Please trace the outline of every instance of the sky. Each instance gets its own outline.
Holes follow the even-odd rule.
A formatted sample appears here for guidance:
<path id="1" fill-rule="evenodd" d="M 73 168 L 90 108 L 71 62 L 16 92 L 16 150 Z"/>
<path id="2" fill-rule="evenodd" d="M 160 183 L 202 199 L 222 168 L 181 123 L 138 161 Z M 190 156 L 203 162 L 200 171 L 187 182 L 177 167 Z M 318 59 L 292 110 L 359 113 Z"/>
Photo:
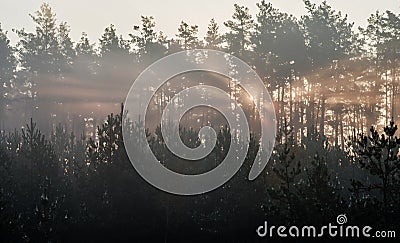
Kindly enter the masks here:
<path id="1" fill-rule="evenodd" d="M 106 27 L 112 23 L 116 26 L 118 33 L 127 38 L 129 33 L 133 33 L 133 25 L 140 25 L 140 15 L 151 15 L 155 17 L 157 31 L 161 30 L 170 37 L 174 37 L 181 20 L 185 21 L 190 24 L 199 26 L 199 36 L 204 37 L 209 20 L 214 17 L 224 31 L 223 22 L 231 18 L 235 3 L 249 7 L 250 11 L 254 17 L 257 12 L 256 3 L 262 0 L 203 0 L 199 1 L 181 0 L 171 0 L 167 1 L 151 0 L 140 1 L 136 0 L 83 0 L 47 0 L 55 12 L 59 21 L 65 21 L 71 26 L 71 35 L 74 41 L 79 40 L 81 33 L 86 32 L 92 42 L 96 42 Z M 44 1 L 38 0 L 1 0 L 0 7 L 0 21 L 2 28 L 8 31 L 8 36 L 14 44 L 17 40 L 17 35 L 10 30 L 24 28 L 29 31 L 34 31 L 34 25 L 29 15 L 35 12 Z M 327 2 L 335 9 L 348 14 L 350 21 L 355 22 L 356 26 L 366 26 L 368 16 L 378 10 L 382 11 L 389 10 L 400 14 L 400 1 L 396 0 L 328 0 Z M 269 0 L 275 7 L 298 17 L 306 12 L 302 0 Z M 321 3 L 323 0 L 311 0 L 315 3 Z"/>

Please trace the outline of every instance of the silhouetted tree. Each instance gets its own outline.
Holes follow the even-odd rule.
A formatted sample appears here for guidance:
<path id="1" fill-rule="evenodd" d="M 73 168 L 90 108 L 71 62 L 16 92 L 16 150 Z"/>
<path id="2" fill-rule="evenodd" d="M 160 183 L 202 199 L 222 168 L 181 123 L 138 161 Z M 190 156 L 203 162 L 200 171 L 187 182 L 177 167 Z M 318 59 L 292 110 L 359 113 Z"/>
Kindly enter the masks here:
<path id="1" fill-rule="evenodd" d="M 371 176 L 369 180 L 365 181 L 354 180 L 352 184 L 352 190 L 357 193 L 362 193 L 368 191 L 378 190 L 380 195 L 376 198 L 383 204 L 381 209 L 386 223 L 391 219 L 393 215 L 398 215 L 399 211 L 397 205 L 399 202 L 399 193 L 398 191 L 400 183 L 399 177 L 400 161 L 399 152 L 400 144 L 400 140 L 395 134 L 398 128 L 392 120 L 389 126 L 384 127 L 384 134 L 379 134 L 377 130 L 373 127 L 370 128 L 371 135 L 368 136 L 361 134 L 358 139 L 354 141 L 353 147 L 355 154 L 355 160 L 362 168 L 368 170 Z"/>
<path id="2" fill-rule="evenodd" d="M 49 73 L 58 74 L 61 70 L 60 63 L 57 61 L 60 54 L 59 45 L 57 38 L 57 33 L 56 16 L 49 4 L 45 3 L 41 5 L 39 12 L 37 10 L 34 15 L 30 15 L 36 26 L 36 31 L 33 33 L 27 33 L 24 29 L 20 30 L 16 30 L 16 32 L 20 38 L 18 45 L 18 52 L 21 57 L 21 63 L 23 67 L 36 74 L 44 74 Z"/>
<path id="3" fill-rule="evenodd" d="M 0 117 L 2 117 L 6 99 L 12 98 L 16 95 L 15 84 L 15 74 L 16 70 L 17 62 L 16 58 L 14 54 L 15 51 L 13 47 L 11 46 L 10 41 L 7 36 L 7 32 L 2 29 L 0 23 L 0 51 L 1 55 L 0 56 Z M 1 123 L 1 118 L 0 119 L 0 125 Z"/>
<path id="4" fill-rule="evenodd" d="M 94 47 L 94 44 L 90 42 L 89 38 L 85 32 L 83 32 L 81 36 L 80 41 L 76 44 L 75 48 L 76 56 L 73 67 L 74 71 L 80 74 L 82 74 L 93 75 L 97 70 L 98 61 L 98 57 Z"/>
<path id="5" fill-rule="evenodd" d="M 155 29 L 156 24 L 153 16 L 141 16 L 141 20 L 142 24 L 141 26 L 134 26 L 134 30 L 140 33 L 136 34 L 130 34 L 133 44 L 138 48 L 138 52 L 140 61 L 144 66 L 148 65 L 164 55 L 166 51 L 165 45 L 167 42 L 162 35 L 157 33 Z M 161 37 L 161 42 L 159 41 Z"/>
<path id="6" fill-rule="evenodd" d="M 212 18 L 209 23 L 207 30 L 206 36 L 204 37 L 205 43 L 205 47 L 209 49 L 218 49 L 220 48 L 223 41 L 223 38 L 219 31 L 219 27 L 217 23 L 214 18 Z"/>
<path id="7" fill-rule="evenodd" d="M 199 26 L 195 25 L 190 26 L 190 25 L 183 21 L 181 21 L 181 23 L 178 29 L 178 34 L 176 35 L 181 46 L 184 50 L 192 49 L 198 46 L 198 38 L 197 36 L 198 32 L 198 27 Z"/>
<path id="8" fill-rule="evenodd" d="M 225 37 L 228 44 L 228 48 L 229 52 L 233 53 L 233 54 L 243 58 L 246 50 L 249 48 L 251 44 L 250 39 L 251 33 L 253 30 L 254 22 L 248 8 L 244 6 L 239 6 L 238 4 L 234 4 L 235 10 L 231 20 L 224 22 L 224 24 L 229 30 Z"/>

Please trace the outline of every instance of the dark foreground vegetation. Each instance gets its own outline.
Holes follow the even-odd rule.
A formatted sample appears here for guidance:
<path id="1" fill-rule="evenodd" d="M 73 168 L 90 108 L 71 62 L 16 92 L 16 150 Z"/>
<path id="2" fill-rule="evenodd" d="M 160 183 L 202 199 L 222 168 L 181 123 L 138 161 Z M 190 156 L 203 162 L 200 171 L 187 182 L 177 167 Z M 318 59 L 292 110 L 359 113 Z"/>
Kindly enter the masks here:
<path id="1" fill-rule="evenodd" d="M 40 242 L 49 241 L 104 241 L 132 239 L 166 241 L 220 239 L 242 241 L 257 240 L 255 229 L 266 220 L 275 225 L 325 225 L 335 223 L 337 214 L 346 214 L 351 225 L 368 225 L 377 230 L 400 230 L 398 220 L 400 213 L 399 175 L 400 161 L 398 156 L 400 141 L 394 134 L 398 128 L 392 122 L 381 135 L 371 127 L 371 135 L 350 138 L 346 151 L 331 147 L 322 136 L 312 134 L 301 144 L 294 142 L 292 132 L 288 129 L 281 130 L 278 136 L 286 142 L 277 144 L 267 170 L 252 183 L 246 179 L 256 151 L 255 141 L 251 141 L 247 159 L 238 174 L 223 187 L 206 194 L 195 196 L 177 196 L 160 191 L 152 187 L 137 174 L 126 155 L 121 134 L 121 115 L 109 115 L 106 122 L 97 128 L 98 143 L 90 138 L 88 142 L 68 132 L 63 126 L 58 126 L 50 138 L 44 137 L 33 122 L 21 130 L 3 134 L 0 141 L 1 205 L 1 242 L 28 241 Z M 161 137 L 149 134 L 149 143 L 154 153 L 167 167 L 175 158 L 168 152 Z M 219 131 L 217 146 L 207 158 L 213 161 L 217 157 L 223 157 L 229 145 L 229 128 Z M 197 134 L 186 130 L 180 135 L 187 140 L 197 141 Z"/>

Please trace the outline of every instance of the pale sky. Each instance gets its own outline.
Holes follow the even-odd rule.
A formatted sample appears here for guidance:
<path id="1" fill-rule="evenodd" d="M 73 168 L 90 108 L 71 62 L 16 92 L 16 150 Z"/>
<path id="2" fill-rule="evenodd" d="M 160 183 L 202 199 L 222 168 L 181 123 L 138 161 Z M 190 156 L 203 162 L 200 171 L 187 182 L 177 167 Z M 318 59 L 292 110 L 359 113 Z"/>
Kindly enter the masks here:
<path id="1" fill-rule="evenodd" d="M 199 36 L 203 37 L 210 19 L 215 18 L 223 30 L 223 22 L 231 18 L 234 3 L 248 6 L 254 17 L 257 12 L 256 3 L 262 0 L 198 0 L 194 1 L 186 0 L 172 0 L 168 1 L 156 0 L 133 1 L 123 0 L 47 0 L 57 15 L 58 21 L 66 21 L 71 27 L 71 35 L 74 41 L 78 41 L 82 31 L 87 32 L 91 41 L 96 42 L 108 25 L 112 23 L 116 26 L 118 33 L 127 38 L 132 31 L 134 25 L 140 25 L 140 15 L 151 15 L 155 17 L 157 30 L 162 30 L 170 37 L 174 37 L 181 19 L 190 24 L 195 24 L 199 26 Z M 18 37 L 10 30 L 24 28 L 29 31 L 34 31 L 34 25 L 28 14 L 37 11 L 43 1 L 37 0 L 1 0 L 0 7 L 0 21 L 2 28 L 9 31 L 8 35 L 14 44 Z M 365 26 L 367 17 L 377 10 L 383 11 L 390 10 L 396 13 L 400 13 L 400 0 L 328 0 L 327 2 L 335 9 L 348 14 L 350 20 L 357 25 Z M 275 7 L 298 17 L 305 13 L 304 5 L 302 0 L 270 0 Z M 311 0 L 315 3 L 319 3 L 323 0 Z"/>

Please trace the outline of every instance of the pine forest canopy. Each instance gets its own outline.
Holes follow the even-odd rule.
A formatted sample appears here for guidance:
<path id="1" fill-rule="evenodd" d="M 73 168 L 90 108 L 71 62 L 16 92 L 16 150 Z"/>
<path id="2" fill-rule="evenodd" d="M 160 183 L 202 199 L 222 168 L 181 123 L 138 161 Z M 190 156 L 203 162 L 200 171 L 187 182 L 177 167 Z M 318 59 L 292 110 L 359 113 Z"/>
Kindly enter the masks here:
<path id="1" fill-rule="evenodd" d="M 399 85 L 400 79 L 400 12 L 378 11 L 370 16 L 366 27 L 358 28 L 341 12 L 334 9 L 326 1 L 319 4 L 304 0 L 305 14 L 297 18 L 276 8 L 266 0 L 257 3 L 257 13 L 253 15 L 247 6 L 234 3 L 232 16 L 219 25 L 217 19 L 210 19 L 204 38 L 199 36 L 199 24 L 183 20 L 176 26 L 177 34 L 170 36 L 158 31 L 155 17 L 142 15 L 140 23 L 132 23 L 131 33 L 126 37 L 122 36 L 114 24 L 109 24 L 96 41 L 83 32 L 79 39 L 71 39 L 70 26 L 59 18 L 47 2 L 30 16 L 35 26 L 35 30 L 11 29 L 18 37 L 17 44 L 11 44 L 8 32 L 0 26 L 0 242 L 121 241 L 128 238 L 141 242 L 156 241 L 187 242 L 188 237 L 197 242 L 224 239 L 235 242 L 254 242 L 260 240 L 255 233 L 256 226 L 267 219 L 277 225 L 326 225 L 335 221 L 339 213 L 346 214 L 353 225 L 369 225 L 376 229 L 399 230 L 400 204 L 400 168 L 398 128 L 400 121 Z M 230 146 L 231 134 L 226 121 L 219 112 L 201 107 L 192 110 L 182 118 L 180 134 L 182 141 L 189 147 L 199 146 L 198 129 L 211 121 L 216 127 L 216 145 L 209 155 L 198 162 L 186 164 L 167 149 L 159 124 L 160 114 L 174 95 L 189 86 L 201 83 L 218 87 L 242 105 L 251 130 L 248 152 L 244 164 L 232 179 L 216 190 L 196 196 L 182 197 L 162 192 L 152 187 L 135 172 L 126 153 L 123 141 L 122 126 L 126 121 L 121 105 L 133 81 L 151 63 L 170 54 L 194 48 L 208 48 L 229 53 L 245 61 L 262 78 L 274 101 L 278 132 L 270 161 L 261 175 L 254 181 L 248 181 L 248 173 L 257 153 L 260 122 L 252 97 L 228 78 L 214 73 L 192 72 L 178 75 L 157 90 L 147 114 L 151 124 L 134 123 L 130 127 L 132 137 L 144 135 L 157 160 L 171 170 L 188 174 L 198 174 L 214 168 L 224 159 Z"/>

